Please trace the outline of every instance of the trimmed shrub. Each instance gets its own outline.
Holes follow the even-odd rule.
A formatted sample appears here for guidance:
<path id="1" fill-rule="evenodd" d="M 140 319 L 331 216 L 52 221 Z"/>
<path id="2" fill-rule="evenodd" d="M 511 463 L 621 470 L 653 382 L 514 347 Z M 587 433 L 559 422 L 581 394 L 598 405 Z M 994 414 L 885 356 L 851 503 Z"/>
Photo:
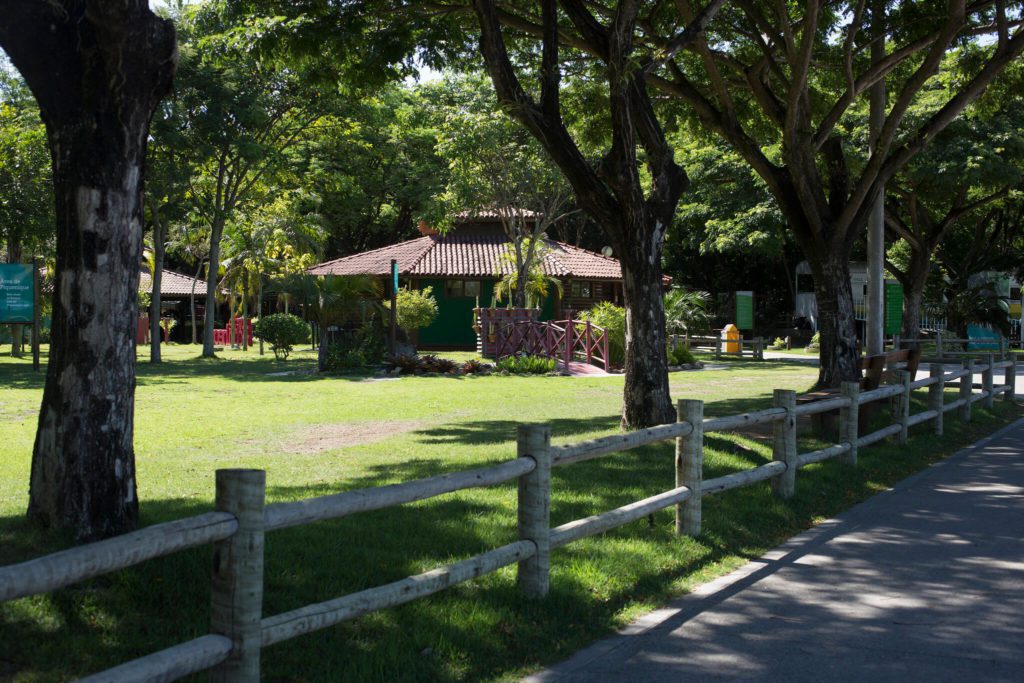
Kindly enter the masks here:
<path id="1" fill-rule="evenodd" d="M 667 356 L 669 365 L 675 365 L 675 366 L 694 363 L 696 359 L 690 349 L 686 348 L 684 344 L 678 344 L 673 347 L 669 347 Z"/>
<path id="2" fill-rule="evenodd" d="M 271 345 L 271 349 L 278 360 L 286 360 L 294 345 L 307 341 L 309 336 L 309 327 L 302 319 L 297 316 L 289 314 L 272 314 L 259 319 L 253 327 L 253 334 Z"/>
<path id="3" fill-rule="evenodd" d="M 786 348 L 786 341 L 780 337 L 776 337 L 772 343 L 771 348 L 775 350 L 782 350 Z"/>

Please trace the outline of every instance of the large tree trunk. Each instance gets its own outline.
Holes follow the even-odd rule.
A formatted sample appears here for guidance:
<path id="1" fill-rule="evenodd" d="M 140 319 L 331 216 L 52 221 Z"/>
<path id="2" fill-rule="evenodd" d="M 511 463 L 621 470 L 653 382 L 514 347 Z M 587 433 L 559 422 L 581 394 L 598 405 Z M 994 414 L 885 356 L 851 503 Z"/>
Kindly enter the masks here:
<path id="1" fill-rule="evenodd" d="M 831 254 L 824 258 L 809 260 L 815 281 L 815 291 L 818 310 L 818 322 L 820 338 L 820 362 L 818 387 L 838 387 L 842 381 L 855 381 L 860 379 L 859 355 L 857 346 L 854 311 L 848 259 L 846 254 Z"/>
<path id="2" fill-rule="evenodd" d="M 41 2 L 18 1 L 7 3 L 0 27 L 0 42 L 35 94 L 47 129 L 53 163 L 57 238 L 51 348 L 31 467 L 28 514 L 52 526 L 70 529 L 83 540 L 126 532 L 136 525 L 138 507 L 133 446 L 133 416 L 135 377 L 135 335 L 138 313 L 137 294 L 142 238 L 142 180 L 150 116 L 170 85 L 176 59 L 173 25 L 154 16 L 143 0 L 112 3 L 75 1 Z"/>
<path id="3" fill-rule="evenodd" d="M 211 228 L 209 260 L 209 265 L 207 273 L 205 311 L 203 334 L 203 357 L 214 357 L 214 338 L 213 334 L 216 323 L 216 291 L 219 272 L 219 254 L 221 238 L 224 226 L 224 219 L 219 214 L 214 220 Z"/>
<path id="4" fill-rule="evenodd" d="M 626 428 L 667 423 L 676 419 L 670 395 L 667 368 L 665 323 L 660 252 L 662 247 L 659 241 L 656 246 L 657 256 L 652 261 L 641 258 L 630 258 L 625 252 L 620 262 L 622 266 L 626 317 L 625 381 L 622 426 Z"/>

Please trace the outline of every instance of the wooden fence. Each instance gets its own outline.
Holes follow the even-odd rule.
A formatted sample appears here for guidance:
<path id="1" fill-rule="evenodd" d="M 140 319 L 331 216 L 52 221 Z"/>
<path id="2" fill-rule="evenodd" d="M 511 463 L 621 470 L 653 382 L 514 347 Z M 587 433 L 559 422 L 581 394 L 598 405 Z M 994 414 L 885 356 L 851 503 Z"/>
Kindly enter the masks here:
<path id="1" fill-rule="evenodd" d="M 902 339 L 897 336 L 893 338 L 894 348 L 898 348 L 902 344 L 918 344 L 928 352 L 925 356 L 926 360 L 958 360 L 964 356 L 984 356 L 990 353 L 1000 359 L 1006 359 L 1011 352 L 1010 341 L 1003 337 L 966 339 L 944 338 L 940 334 L 931 338 Z M 988 348 L 968 348 L 971 344 L 978 345 L 983 345 Z"/>
<path id="2" fill-rule="evenodd" d="M 683 344 L 689 349 L 703 349 L 714 350 L 716 360 L 725 355 L 733 355 L 742 357 L 748 354 L 755 360 L 764 360 L 764 353 L 765 343 L 762 337 L 734 340 L 724 339 L 719 335 L 669 335 L 669 345 Z M 738 345 L 738 351 L 729 351 L 725 349 L 730 345 Z M 749 351 L 744 350 L 749 347 Z"/>
<path id="3" fill-rule="evenodd" d="M 773 407 L 750 413 L 706 419 L 702 400 L 679 400 L 677 422 L 563 446 L 551 446 L 549 426 L 524 424 L 518 428 L 517 458 L 500 464 L 398 484 L 355 490 L 300 501 L 264 505 L 265 471 L 232 469 L 217 471 L 214 511 L 0 568 L 0 602 L 50 591 L 189 548 L 213 543 L 211 633 L 85 678 L 89 682 L 168 681 L 209 668 L 218 681 L 259 681 L 261 649 L 371 612 L 399 605 L 518 562 L 517 582 L 524 598 L 541 599 L 548 594 L 551 550 L 639 519 L 674 505 L 676 534 L 700 535 L 702 497 L 767 480 L 783 500 L 794 495 L 796 474 L 801 467 L 837 456 L 846 465 L 856 465 L 859 449 L 890 437 L 904 444 L 911 426 L 927 423 L 941 436 L 945 412 L 956 411 L 961 420 L 970 421 L 973 404 L 980 401 L 990 408 L 999 392 L 1009 401 L 1015 392 L 1016 360 L 996 361 L 990 357 L 984 365 L 967 359 L 960 368 L 946 374 L 940 365 L 931 366 L 931 376 L 915 381 L 905 372 L 898 372 L 896 383 L 861 393 L 858 382 L 844 382 L 840 396 L 797 406 L 794 390 L 775 390 Z M 262 615 L 264 533 L 403 504 L 470 488 L 496 485 L 518 479 L 518 539 L 498 548 L 415 576 L 271 616 Z M 624 506 L 550 528 L 551 470 L 668 439 L 675 439 L 675 488 Z M 773 462 L 703 481 L 704 435 L 767 423 L 774 425 Z M 839 442 L 814 452 L 797 452 L 797 417 L 840 410 Z M 859 405 L 892 399 L 892 423 L 865 436 L 859 435 Z M 927 411 L 910 414 L 912 391 L 927 388 Z M 945 402 L 945 384 L 954 382 L 959 389 L 956 400 Z M 981 391 L 974 392 L 973 374 L 982 373 Z M 997 369 L 1005 369 L 1003 385 L 994 385 Z"/>

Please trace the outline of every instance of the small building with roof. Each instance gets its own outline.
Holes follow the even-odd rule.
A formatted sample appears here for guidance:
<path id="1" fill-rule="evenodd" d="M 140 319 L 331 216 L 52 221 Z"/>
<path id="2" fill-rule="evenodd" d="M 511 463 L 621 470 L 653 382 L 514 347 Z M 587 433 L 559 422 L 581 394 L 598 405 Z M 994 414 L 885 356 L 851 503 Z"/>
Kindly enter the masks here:
<path id="1" fill-rule="evenodd" d="M 397 261 L 401 286 L 416 289 L 431 287 L 438 304 L 438 315 L 433 324 L 419 331 L 418 345 L 424 348 L 471 349 L 476 347 L 477 338 L 473 328 L 475 306 L 490 306 L 500 274 L 509 273 L 511 266 L 504 257 L 511 246 L 496 212 L 483 212 L 441 234 L 421 222 L 421 237 L 385 247 L 328 261 L 312 267 L 307 272 L 316 275 L 376 275 L 388 282 L 392 259 Z M 546 238 L 547 249 L 541 265 L 544 275 L 559 279 L 563 292 L 552 291 L 543 303 L 540 319 L 547 320 L 567 317 L 567 313 L 587 310 L 603 300 L 622 305 L 623 300 L 621 268 L 617 259 Z"/>

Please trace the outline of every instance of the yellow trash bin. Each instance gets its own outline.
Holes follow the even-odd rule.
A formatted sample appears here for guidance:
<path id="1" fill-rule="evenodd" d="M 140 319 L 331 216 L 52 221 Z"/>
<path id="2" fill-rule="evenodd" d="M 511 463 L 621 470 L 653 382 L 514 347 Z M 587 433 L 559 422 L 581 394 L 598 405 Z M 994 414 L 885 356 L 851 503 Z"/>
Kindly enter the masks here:
<path id="1" fill-rule="evenodd" d="M 725 342 L 725 347 L 724 351 L 727 353 L 734 353 L 739 354 L 741 351 L 741 343 L 740 345 L 741 334 L 737 326 L 729 322 L 723 329 L 721 334 L 722 338 Z"/>

